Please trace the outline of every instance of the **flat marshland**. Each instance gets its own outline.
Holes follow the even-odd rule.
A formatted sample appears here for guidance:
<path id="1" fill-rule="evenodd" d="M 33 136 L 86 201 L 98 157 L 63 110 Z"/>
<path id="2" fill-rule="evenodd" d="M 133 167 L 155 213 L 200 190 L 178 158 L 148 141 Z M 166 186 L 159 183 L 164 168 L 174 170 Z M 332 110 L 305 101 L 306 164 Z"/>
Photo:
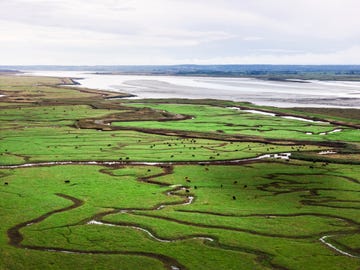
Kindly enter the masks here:
<path id="1" fill-rule="evenodd" d="M 113 99 L 124 94 L 69 86 L 73 81 L 67 78 L 0 75 L 0 166 L 0 269 L 105 269 L 359 269 L 360 265 L 360 122 L 358 109 L 312 108 L 282 108 L 258 106 L 245 102 L 225 101 L 206 99 Z"/>

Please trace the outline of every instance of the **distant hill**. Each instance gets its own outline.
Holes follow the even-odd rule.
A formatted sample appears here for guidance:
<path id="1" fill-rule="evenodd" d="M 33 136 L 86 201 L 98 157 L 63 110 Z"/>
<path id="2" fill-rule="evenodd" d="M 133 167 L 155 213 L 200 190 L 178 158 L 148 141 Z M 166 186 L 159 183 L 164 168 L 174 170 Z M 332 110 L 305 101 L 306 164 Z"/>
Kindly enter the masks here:
<path id="1" fill-rule="evenodd" d="M 21 71 L 9 69 L 1 69 L 0 67 L 0 74 L 9 73 L 18 73 Z"/>

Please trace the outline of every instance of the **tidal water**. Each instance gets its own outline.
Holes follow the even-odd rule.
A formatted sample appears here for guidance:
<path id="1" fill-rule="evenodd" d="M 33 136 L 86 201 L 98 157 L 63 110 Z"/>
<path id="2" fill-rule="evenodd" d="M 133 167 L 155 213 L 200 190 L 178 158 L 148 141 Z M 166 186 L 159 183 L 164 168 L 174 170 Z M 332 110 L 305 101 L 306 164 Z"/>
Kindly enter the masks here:
<path id="1" fill-rule="evenodd" d="M 99 75 L 84 71 L 83 72 L 73 71 L 37 71 L 35 72 L 28 72 L 24 75 L 67 77 L 72 77 L 84 87 L 95 89 L 99 89 L 108 90 L 116 92 L 123 92 L 136 95 L 136 98 L 183 98 L 198 99 L 207 98 L 238 101 L 247 101 L 259 105 L 265 105 L 281 107 L 333 107 L 360 108 L 360 82 L 342 81 L 307 81 L 295 82 L 269 81 L 250 78 L 197 77 L 179 76 L 155 76 L 133 75 Z"/>

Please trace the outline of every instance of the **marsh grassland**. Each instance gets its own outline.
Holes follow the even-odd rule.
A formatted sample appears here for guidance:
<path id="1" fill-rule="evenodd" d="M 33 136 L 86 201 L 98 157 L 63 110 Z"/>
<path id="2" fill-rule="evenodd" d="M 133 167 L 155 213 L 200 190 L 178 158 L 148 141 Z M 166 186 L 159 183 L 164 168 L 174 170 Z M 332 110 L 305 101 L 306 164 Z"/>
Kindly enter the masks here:
<path id="1" fill-rule="evenodd" d="M 2 75 L 0 81 L 0 127 L 0 269 L 28 270 L 35 269 L 208 269 L 360 269 L 360 122 L 358 110 L 327 109 L 289 109 L 257 106 L 247 103 L 212 100 L 161 99 L 155 100 L 116 99 L 120 94 L 65 86 L 73 83 L 71 79 Z"/>

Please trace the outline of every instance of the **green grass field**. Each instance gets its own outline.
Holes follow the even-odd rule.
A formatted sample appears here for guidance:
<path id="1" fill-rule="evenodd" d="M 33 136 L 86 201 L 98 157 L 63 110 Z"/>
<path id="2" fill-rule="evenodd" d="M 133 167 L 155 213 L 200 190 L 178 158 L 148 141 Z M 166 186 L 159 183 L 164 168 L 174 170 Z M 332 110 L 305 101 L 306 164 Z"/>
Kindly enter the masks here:
<path id="1" fill-rule="evenodd" d="M 360 137 L 356 112 L 316 110 L 284 109 L 256 106 L 251 104 L 209 100 L 110 100 L 112 93 L 60 86 L 71 83 L 71 79 L 11 76 L 0 76 L 0 111 L 0 270 L 57 269 L 208 269 L 349 269 L 358 270 L 360 266 L 360 171 L 359 167 Z M 284 115 L 320 120 L 328 123 L 312 122 L 283 118 Z M 246 109 L 262 110 L 279 114 L 272 116 L 250 113 Z M 226 107 L 240 107 L 241 111 Z"/>

